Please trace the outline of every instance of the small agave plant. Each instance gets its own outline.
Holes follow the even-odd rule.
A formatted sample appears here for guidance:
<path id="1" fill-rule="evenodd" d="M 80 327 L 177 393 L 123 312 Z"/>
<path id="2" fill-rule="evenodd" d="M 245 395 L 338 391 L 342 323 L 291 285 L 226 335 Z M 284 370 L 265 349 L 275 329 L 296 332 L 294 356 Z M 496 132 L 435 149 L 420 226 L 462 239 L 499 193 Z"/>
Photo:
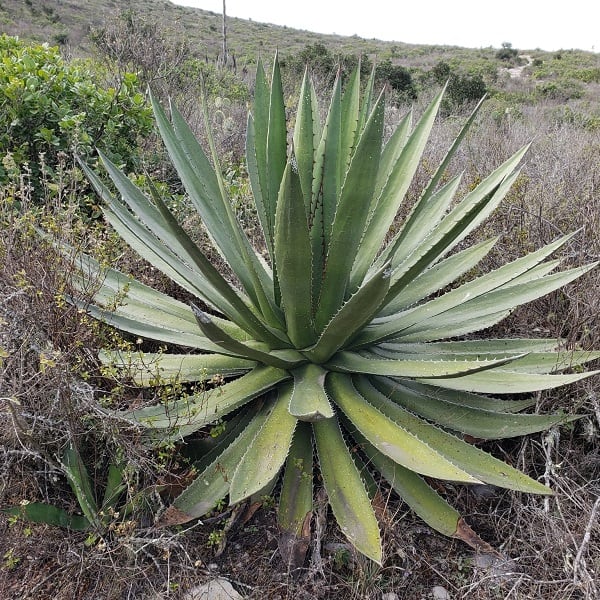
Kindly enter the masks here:
<path id="1" fill-rule="evenodd" d="M 172 378 L 186 383 L 224 378 L 223 386 L 168 402 L 118 413 L 164 439 L 184 439 L 218 421 L 222 432 L 196 466 L 198 475 L 165 513 L 163 524 L 180 523 L 205 515 L 227 495 L 231 504 L 279 489 L 278 521 L 291 547 L 309 533 L 315 481 L 324 487 L 333 513 L 343 533 L 360 552 L 379 564 L 383 558 L 376 510 L 374 472 L 380 472 L 402 499 L 432 528 L 476 546 L 483 543 L 429 482 L 430 478 L 468 484 L 488 484 L 530 493 L 551 494 L 547 487 L 478 448 L 471 439 L 495 439 L 530 434 L 571 419 L 562 415 L 519 414 L 536 403 L 532 398 L 502 399 L 498 395 L 524 394 L 575 382 L 592 373 L 555 374 L 599 357 L 600 353 L 562 350 L 557 339 L 483 339 L 469 335 L 495 325 L 516 307 L 559 288 L 590 270 L 594 265 L 554 273 L 559 261 L 546 259 L 570 239 L 568 235 L 526 256 L 465 283 L 465 276 L 493 249 L 495 238 L 452 252 L 498 205 L 516 179 L 525 148 L 507 160 L 458 202 L 455 197 L 461 177 L 444 180 L 447 167 L 475 114 L 467 122 L 421 195 L 398 227 L 397 216 L 419 163 L 443 95 L 439 93 L 413 128 L 409 113 L 384 145 L 384 97 L 374 97 L 372 76 L 361 94 L 358 69 L 348 80 L 344 93 L 338 76 L 323 124 L 312 81 L 304 76 L 293 131 L 289 137 L 279 67 L 276 59 L 269 84 L 262 65 L 258 65 L 253 109 L 247 123 L 246 156 L 251 187 L 264 238 L 263 252 L 251 245 L 232 209 L 211 135 L 209 159 L 174 106 L 169 117 L 157 102 L 153 102 L 158 127 L 176 170 L 216 249 L 235 275 L 235 285 L 224 277 L 176 220 L 157 193 L 148 198 L 104 155 L 102 161 L 119 193 L 113 196 L 90 169 L 84 169 L 105 203 L 104 216 L 133 249 L 199 300 L 190 307 L 86 256 L 80 257 L 80 287 L 100 273 L 103 283 L 86 309 L 92 316 L 132 334 L 187 349 L 183 354 L 102 352 L 104 360 L 129 370 L 142 386 Z"/>

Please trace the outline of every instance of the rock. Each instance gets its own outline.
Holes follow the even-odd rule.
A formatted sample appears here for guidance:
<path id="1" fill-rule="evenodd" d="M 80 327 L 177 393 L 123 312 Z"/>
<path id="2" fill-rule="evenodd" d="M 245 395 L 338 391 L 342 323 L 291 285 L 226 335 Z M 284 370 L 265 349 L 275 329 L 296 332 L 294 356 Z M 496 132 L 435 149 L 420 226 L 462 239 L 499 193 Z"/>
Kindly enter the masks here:
<path id="1" fill-rule="evenodd" d="M 243 598 L 232 586 L 230 582 L 223 578 L 216 578 L 206 583 L 196 587 L 189 591 L 184 595 L 182 600 L 243 600 Z"/>
<path id="2" fill-rule="evenodd" d="M 396 593 L 392 592 L 388 592 L 390 593 L 385 593 L 381 596 L 381 600 L 399 600 L 399 596 Z"/>
<path id="3" fill-rule="evenodd" d="M 444 587 L 440 586 L 435 586 L 432 590 L 432 596 L 434 600 L 450 600 L 450 595 L 449 593 Z"/>

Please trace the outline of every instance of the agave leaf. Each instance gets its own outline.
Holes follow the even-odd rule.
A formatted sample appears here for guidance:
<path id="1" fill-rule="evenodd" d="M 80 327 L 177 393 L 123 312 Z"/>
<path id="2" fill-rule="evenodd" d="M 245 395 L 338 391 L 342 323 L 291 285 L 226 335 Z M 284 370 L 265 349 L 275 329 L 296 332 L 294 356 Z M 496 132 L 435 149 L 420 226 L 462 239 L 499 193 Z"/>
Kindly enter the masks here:
<path id="1" fill-rule="evenodd" d="M 195 287 L 203 292 L 202 298 L 207 298 L 210 305 L 225 311 L 229 318 L 238 322 L 248 323 L 247 327 L 256 335 L 264 336 L 266 327 L 252 312 L 246 304 L 247 299 L 231 286 L 192 241 L 157 195 L 153 206 L 142 192 L 100 152 L 104 164 L 110 176 L 118 187 L 129 206 L 154 235 L 172 251 L 174 256 L 180 257 L 187 265 L 193 265 Z M 114 213 L 117 208 L 115 198 L 109 203 Z M 116 215 L 123 221 L 124 213 L 120 210 Z M 174 260 L 172 256 L 168 262 L 172 267 Z"/>
<path id="2" fill-rule="evenodd" d="M 139 336 L 163 342 L 210 352 L 219 352 L 228 354 L 202 335 L 174 330 L 145 322 L 137 317 L 124 316 L 111 311 L 75 299 L 69 298 L 71 302 L 95 318 L 120 330 Z"/>
<path id="3" fill-rule="evenodd" d="M 403 245 L 399 245 L 395 252 L 390 255 L 395 272 L 389 295 L 390 300 L 397 296 L 399 292 L 427 267 L 444 256 L 494 210 L 507 193 L 518 174 L 514 171 L 527 149 L 526 147 L 516 153 L 485 179 L 456 206 L 431 232 L 420 245 L 418 251 L 405 255 Z"/>
<path id="4" fill-rule="evenodd" d="M 288 412 L 288 406 L 292 393 L 293 383 L 289 382 L 280 387 L 278 397 L 272 404 L 271 410 L 260 430 L 251 442 L 236 469 L 230 484 L 230 504 L 235 504 L 260 490 L 276 477 L 284 464 L 289 450 L 298 420 Z"/>
<path id="5" fill-rule="evenodd" d="M 592 361 L 600 359 L 600 352 L 596 351 L 569 351 L 560 352 L 548 352 L 531 354 L 515 361 L 510 366 L 510 371 L 521 371 L 529 373 L 537 373 L 541 374 L 554 372 L 578 367 Z"/>
<path id="6" fill-rule="evenodd" d="M 217 375 L 228 377 L 244 374 L 256 366 L 256 362 L 220 354 L 197 354 L 187 355 L 181 354 L 129 352 L 104 350 L 100 352 L 99 357 L 103 364 L 126 370 L 128 374 L 138 386 L 147 386 L 161 384 L 174 381 L 183 382 L 205 381 Z"/>
<path id="7" fill-rule="evenodd" d="M 324 484 L 333 513 L 343 533 L 358 550 L 376 563 L 381 564 L 382 560 L 381 542 L 378 525 L 371 503 L 363 482 L 346 445 L 336 419 L 332 418 L 314 423 L 313 428 L 319 461 Z"/>
<path id="8" fill-rule="evenodd" d="M 310 80 L 308 76 L 308 69 L 306 69 L 304 75 L 300 91 L 298 107 L 293 137 L 293 151 L 296 159 L 297 171 L 300 181 L 300 185 L 305 205 L 306 217 L 310 216 L 313 178 L 313 163 L 316 150 L 315 145 L 315 124 L 314 119 L 317 107 L 313 105 L 313 98 Z"/>
<path id="9" fill-rule="evenodd" d="M 584 373 L 563 375 L 514 372 L 502 369 L 491 369 L 486 372 L 467 374 L 458 378 L 449 379 L 445 378 L 434 379 L 422 378 L 422 382 L 450 389 L 480 393 L 507 394 L 528 393 L 536 391 L 551 389 L 574 383 L 583 379 L 599 374 L 600 370 Z"/>
<path id="10" fill-rule="evenodd" d="M 208 338 L 227 352 L 240 357 L 256 361 L 263 364 L 285 369 L 292 368 L 305 361 L 305 358 L 299 353 L 292 349 L 283 349 L 276 352 L 269 352 L 270 348 L 262 344 L 254 344 L 254 347 L 245 343 L 239 341 L 230 336 L 217 325 L 208 315 L 192 304 L 192 309 L 197 319 L 199 327 Z"/>
<path id="11" fill-rule="evenodd" d="M 460 288 L 398 316 L 393 316 L 368 326 L 356 340 L 356 346 L 381 342 L 387 340 L 427 341 L 429 339 L 442 339 L 440 334 L 433 338 L 427 334 L 432 328 L 436 330 L 458 326 L 462 329 L 470 321 L 485 323 L 486 319 L 504 311 L 510 311 L 516 307 L 545 295 L 563 286 L 577 278 L 595 266 L 593 264 L 582 267 L 544 276 L 534 280 L 493 290 L 470 299 L 469 292 L 453 294 L 462 288 Z M 422 333 L 429 336 L 420 340 Z"/>
<path id="12" fill-rule="evenodd" d="M 374 189 L 379 163 L 384 113 L 383 108 L 383 97 L 380 96 L 361 135 L 354 153 L 341 190 L 332 227 L 319 303 L 315 318 L 318 330 L 323 328 L 340 308 L 348 291 L 352 293 L 356 290 L 347 290 L 353 262 L 358 251 L 362 252 L 361 239 L 368 215 L 370 198 Z"/>
<path id="13" fill-rule="evenodd" d="M 364 377 L 355 377 L 354 382 L 356 387 L 360 394 L 371 404 L 415 435 L 428 443 L 455 465 L 481 481 L 492 485 L 529 493 L 548 494 L 553 493 L 550 489 L 527 476 L 523 473 L 479 449 L 419 418 L 401 407 L 379 391 Z"/>
<path id="14" fill-rule="evenodd" d="M 281 185 L 276 215 L 275 255 L 282 302 L 288 335 L 295 348 L 304 348 L 314 343 L 316 338 L 312 318 L 312 294 L 311 289 L 312 257 L 310 235 L 302 192 L 300 178 L 290 162 L 288 162 Z"/>
<path id="15" fill-rule="evenodd" d="M 351 436 L 360 444 L 361 449 L 369 461 L 384 477 L 405 502 L 430 526 L 444 535 L 451 537 L 455 535 L 460 514 L 433 490 L 417 473 L 398 464 L 388 457 L 380 452 L 355 428 L 350 428 Z M 349 421 L 345 420 L 345 424 Z"/>
<path id="16" fill-rule="evenodd" d="M 316 363 L 324 363 L 338 350 L 344 346 L 364 325 L 368 323 L 377 312 L 386 295 L 389 288 L 390 272 L 386 265 L 378 272 L 369 280 L 354 294 L 348 300 L 333 317 L 325 328 L 316 344 L 312 348 L 302 353 Z"/>
<path id="17" fill-rule="evenodd" d="M 273 258 L 273 240 L 272 231 L 270 227 L 267 206 L 271 205 L 268 196 L 269 190 L 267 182 L 267 162 L 266 158 L 267 152 L 267 139 L 270 97 L 269 88 L 262 62 L 259 57 L 257 65 L 254 94 L 253 112 L 248 118 L 248 126 L 246 140 L 246 153 L 249 177 L 251 184 L 253 196 L 269 253 Z"/>
<path id="18" fill-rule="evenodd" d="M 458 405 L 447 401 L 418 393 L 399 384 L 394 385 L 391 381 L 384 383 L 380 379 L 375 384 L 386 396 L 406 409 L 414 413 L 450 429 L 482 439 L 498 439 L 526 435 L 544 430 L 558 424 L 563 424 L 580 417 L 561 415 L 514 414 Z"/>
<path id="19" fill-rule="evenodd" d="M 360 58 L 359 63 L 354 69 L 349 79 L 346 84 L 346 88 L 342 97 L 341 109 L 340 164 L 340 180 L 343 181 L 351 158 L 356 148 L 356 143 L 361 131 L 359 128 L 360 124 Z"/>
<path id="20" fill-rule="evenodd" d="M 240 411 L 231 418 L 226 420 L 224 419 L 220 421 L 217 436 L 213 431 L 211 436 L 207 439 L 189 441 L 185 448 L 185 457 L 193 461 L 192 465 L 196 473 L 203 473 L 210 465 L 216 461 L 226 448 L 236 440 L 248 426 L 257 413 L 262 407 L 264 402 L 263 399 L 258 399 L 252 405 L 253 411 Z"/>
<path id="21" fill-rule="evenodd" d="M 514 355 L 519 354 L 540 353 L 555 352 L 560 346 L 563 340 L 549 339 L 494 339 L 490 338 L 459 341 L 450 341 L 430 343 L 386 343 L 373 347 L 374 352 L 379 348 L 397 353 L 415 354 L 419 353 L 437 355 L 450 355 L 454 356 L 459 354 L 468 355 L 491 355 L 498 356 L 502 354 Z"/>
<path id="22" fill-rule="evenodd" d="M 405 429 L 400 423 L 393 421 L 364 399 L 354 387 L 350 377 L 342 374 L 332 373 L 328 379 L 328 387 L 335 402 L 358 430 L 367 439 L 381 452 L 397 463 L 422 474 L 442 479 L 474 483 L 479 481 L 450 461 L 435 448 Z"/>
<path id="23" fill-rule="evenodd" d="M 132 278 L 113 269 L 101 267 L 98 262 L 86 255 L 79 255 L 75 261 L 80 273 L 74 275 L 72 282 L 74 287 L 85 294 L 92 293 L 95 301 L 106 308 L 110 306 L 113 312 L 152 323 L 160 322 L 163 327 L 168 327 L 176 331 L 197 332 L 197 321 L 189 306 L 149 287 Z M 214 321 L 230 335 L 240 341 L 248 341 L 251 336 L 232 321 L 213 316 Z"/>
<path id="24" fill-rule="evenodd" d="M 278 545 L 286 563 L 298 567 L 302 565 L 309 547 L 310 525 L 313 503 L 313 455 L 311 426 L 307 423 L 299 422 L 296 429 L 285 467 L 278 508 L 278 522 L 283 534 Z"/>
<path id="25" fill-rule="evenodd" d="M 94 527 L 100 527 L 100 522 L 97 504 L 92 490 L 90 477 L 78 451 L 74 445 L 70 444 L 65 450 L 63 455 L 62 466 L 66 476 L 73 491 L 77 497 L 79 505 L 88 522 Z"/>
<path id="26" fill-rule="evenodd" d="M 66 528 L 75 531 L 86 531 L 91 528 L 91 524 L 85 516 L 68 514 L 65 510 L 49 504 L 43 503 L 32 502 L 25 504 L 7 508 L 0 509 L 5 514 L 22 518 L 30 522 L 37 523 L 41 523 Z"/>
<path id="27" fill-rule="evenodd" d="M 312 512 L 313 498 L 312 494 L 313 482 L 313 455 L 311 426 L 306 423 L 299 422 L 295 432 L 287 459 L 282 487 L 278 513 L 278 521 L 282 529 L 297 536 L 301 536 L 306 517 Z"/>
<path id="28" fill-rule="evenodd" d="M 267 136 L 266 159 L 267 180 L 268 192 L 266 210 L 273 238 L 274 236 L 273 230 L 275 223 L 275 216 L 277 200 L 280 186 L 286 165 L 287 153 L 287 137 L 285 113 L 285 106 L 278 59 L 275 55 L 270 91 L 269 118 Z"/>
<path id="29" fill-rule="evenodd" d="M 331 229 L 341 185 L 339 177 L 339 151 L 341 131 L 341 81 L 339 71 L 335 83 L 329 109 L 321 135 L 314 161 L 311 206 L 309 221 L 311 229 L 312 257 L 312 283 L 313 305 L 317 306 L 321 290 L 322 278 L 331 235 Z"/>
<path id="30" fill-rule="evenodd" d="M 580 366 L 586 363 L 600 358 L 600 352 L 584 351 L 565 351 L 563 352 L 534 352 L 513 360 L 510 366 L 510 371 L 545 374 Z M 420 349 L 424 346 L 443 346 L 443 344 L 401 344 L 397 343 L 373 347 L 372 351 L 374 355 L 393 360 L 415 360 L 426 358 L 428 354 L 427 349 Z M 446 347 L 444 355 L 449 359 L 461 360 L 465 359 L 488 360 L 498 358 L 498 352 L 481 350 L 469 353 L 463 351 L 452 355 Z M 416 350 L 414 354 L 410 352 L 411 346 Z M 399 352 L 391 348 L 404 348 Z M 430 357 L 439 356 L 434 352 Z M 507 354 L 505 350 L 499 354 Z M 485 348 L 485 343 L 480 347 Z M 536 347 L 533 343 L 530 347 Z M 526 348 L 527 344 L 522 346 Z"/>
<path id="31" fill-rule="evenodd" d="M 427 342 L 462 336 L 483 330 L 492 327 L 507 317 L 513 311 L 509 310 L 491 313 L 484 318 L 475 318 L 465 319 L 464 321 L 451 324 L 437 324 L 435 320 L 431 322 L 429 328 L 412 334 L 403 332 L 396 338 L 392 338 L 387 341 L 416 342 Z"/>
<path id="32" fill-rule="evenodd" d="M 228 383 L 217 389 L 203 393 L 199 393 L 167 404 L 161 404 L 124 412 L 118 414 L 124 419 L 133 421 L 148 428 L 159 429 L 177 428 L 193 426 L 192 430 L 187 428 L 187 434 L 199 429 L 206 424 L 214 422 L 255 398 L 268 391 L 281 382 L 291 378 L 287 372 L 273 367 L 267 367 L 261 366 L 254 369 L 245 375 Z"/>
<path id="33" fill-rule="evenodd" d="M 353 352 L 345 351 L 337 354 L 328 361 L 326 368 L 344 373 L 360 373 L 398 377 L 417 378 L 432 378 L 463 377 L 467 374 L 489 369 L 506 364 L 520 356 L 504 357 L 491 360 L 430 360 L 421 359 L 405 360 L 401 359 L 395 360 L 374 358 Z"/>
<path id="34" fill-rule="evenodd" d="M 396 464 L 391 460 L 379 452 L 365 440 L 361 444 L 363 451 L 372 463 L 390 483 L 393 488 L 415 513 L 434 529 L 447 536 L 462 540 L 477 551 L 484 552 L 489 552 L 493 550 L 490 545 L 483 541 L 464 521 L 456 510 L 452 507 L 417 474 Z"/>
<path id="35" fill-rule="evenodd" d="M 438 325 L 447 326 L 463 322 L 467 318 L 484 318 L 501 310 L 511 310 L 516 307 L 536 299 L 564 286 L 588 271 L 596 265 L 596 263 L 588 266 L 563 271 L 555 274 L 545 276 L 535 280 L 500 288 L 480 295 L 472 299 L 461 302 L 456 296 L 450 308 L 439 314 L 435 309 L 432 315 L 428 315 L 422 321 L 406 327 L 401 324 L 407 322 L 401 318 L 393 321 L 395 331 L 389 337 L 399 338 L 405 334 L 410 335 L 429 328 L 433 321 Z"/>
<path id="36" fill-rule="evenodd" d="M 412 111 L 409 111 L 401 120 L 394 131 L 391 137 L 385 145 L 381 155 L 380 166 L 371 204 L 371 213 L 375 210 L 378 201 L 385 186 L 397 163 L 410 135 L 410 129 L 412 125 Z M 368 254 L 365 252 L 365 262 L 368 262 L 367 258 Z M 373 218 L 371 214 L 369 221 Z"/>
<path id="37" fill-rule="evenodd" d="M 417 224 L 414 226 L 419 236 L 425 237 L 427 233 L 432 231 L 445 215 L 459 186 L 461 180 L 461 176 L 457 176 L 444 185 L 435 195 L 430 198 L 426 205 L 419 214 L 420 219 Z M 378 266 L 382 264 L 381 255 L 376 263 Z M 408 226 L 406 224 L 402 231 L 406 230 Z M 407 242 L 407 244 L 412 243 L 416 246 L 416 242 Z M 410 239 L 407 234 L 406 240 Z"/>
<path id="38" fill-rule="evenodd" d="M 435 265 L 427 269 L 414 279 L 412 283 L 397 296 L 379 313 L 379 317 L 385 317 L 409 308 L 417 302 L 438 291 L 443 289 L 449 284 L 455 281 L 473 268 L 489 253 L 499 238 L 491 238 L 444 259 Z"/>
<path id="39" fill-rule="evenodd" d="M 402 151 L 393 165 L 380 196 L 376 201 L 376 205 L 371 207 L 371 217 L 365 232 L 361 248 L 360 262 L 356 267 L 358 281 L 362 279 L 376 256 L 392 224 L 418 166 L 441 102 L 443 95 L 443 90 L 434 99 L 427 108 L 415 127 L 406 143 L 402 145 Z"/>
<path id="40" fill-rule="evenodd" d="M 107 220 L 125 241 L 139 254 L 145 257 L 150 263 L 191 293 L 212 305 L 210 298 L 206 296 L 205 290 L 197 285 L 198 275 L 193 273 L 172 251 L 158 242 L 157 238 L 117 201 L 100 180 L 87 166 L 81 166 L 98 194 L 108 206 L 103 207 L 103 212 Z"/>
<path id="41" fill-rule="evenodd" d="M 407 388 L 418 394 L 452 403 L 458 406 L 458 409 L 463 406 L 485 410 L 500 412 L 514 413 L 536 405 L 536 399 L 530 397 L 523 400 L 505 400 L 473 393 L 453 390 L 432 385 L 425 384 L 420 381 L 402 379 L 404 380 L 392 380 L 392 386 L 397 385 Z M 378 377 L 375 382 L 378 386 L 380 381 L 386 381 L 386 378 Z"/>
<path id="42" fill-rule="evenodd" d="M 379 263 L 387 261 L 392 256 L 396 255 L 395 264 L 408 257 L 412 250 L 423 242 L 431 229 L 427 215 L 430 211 L 430 201 L 433 196 L 439 194 L 436 190 L 449 165 L 450 161 L 456 152 L 473 122 L 483 102 L 483 98 L 477 105 L 467 120 L 431 179 L 418 202 L 414 205 L 401 230 L 388 245 L 379 258 Z M 433 100 L 439 102 L 441 97 Z"/>
<path id="43" fill-rule="evenodd" d="M 536 266 L 569 240 L 573 235 L 567 235 L 551 244 L 466 283 L 448 292 L 441 296 L 421 305 L 394 318 L 399 332 L 404 324 L 409 327 L 424 320 L 433 318 L 449 310 L 467 303 L 472 306 L 473 300 L 500 288 L 505 289 L 506 284 L 533 270 Z M 519 302 L 509 304 L 506 308 L 511 308 L 521 303 Z M 497 310 L 502 310 L 505 306 L 499 305 Z M 520 284 L 530 283 L 531 279 Z"/>
<path id="44" fill-rule="evenodd" d="M 238 277 L 253 303 L 272 327 L 281 326 L 274 304 L 274 298 L 269 296 L 269 290 L 272 294 L 272 280 L 257 257 L 247 238 L 237 222 L 225 190 L 211 132 L 208 129 L 208 138 L 214 165 L 212 172 L 210 190 L 206 188 L 199 176 L 207 170 L 206 165 L 208 161 L 200 145 L 178 111 L 173 106 L 171 111 L 173 122 L 172 126 L 158 102 L 152 99 L 155 115 L 159 129 L 172 161 L 193 202 L 212 236 L 216 246 Z M 207 113 L 206 101 L 203 101 L 203 111 Z M 215 193 L 215 180 L 219 194 Z"/>
<path id="45" fill-rule="evenodd" d="M 316 364 L 308 363 L 298 368 L 293 371 L 294 381 L 293 393 L 291 395 L 288 408 L 291 415 L 294 415 L 298 420 L 312 422 L 333 417 L 334 413 L 329 400 L 325 387 L 325 379 L 328 372 Z"/>
<path id="46" fill-rule="evenodd" d="M 107 484 L 105 490 L 101 507 L 105 511 L 108 509 L 115 507 L 118 500 L 122 493 L 127 489 L 127 485 L 123 481 L 123 473 L 126 465 L 122 463 L 120 464 L 110 463 L 107 479 Z"/>
<path id="47" fill-rule="evenodd" d="M 218 457 L 199 474 L 196 478 L 175 500 L 170 510 L 163 516 L 162 525 L 181 523 L 203 516 L 213 508 L 217 502 L 226 496 L 229 490 L 233 475 L 249 445 L 265 422 L 272 405 L 272 401 L 263 405 L 238 437 L 229 444 Z"/>
<path id="48" fill-rule="evenodd" d="M 216 300 L 210 293 L 211 285 L 197 273 L 193 271 L 163 245 L 144 227 L 124 209 L 115 205 L 112 210 L 104 207 L 104 213 L 108 221 L 119 234 L 132 248 L 145 257 L 148 261 L 191 293 L 202 299 L 211 307 Z M 266 326 L 262 321 L 258 319 L 246 305 L 243 299 L 236 299 L 232 296 L 236 309 L 223 299 L 220 305 L 222 312 L 237 320 L 238 323 L 253 335 L 278 345 L 285 336 L 281 332 Z M 198 285 L 203 283 L 207 284 L 203 287 Z"/>

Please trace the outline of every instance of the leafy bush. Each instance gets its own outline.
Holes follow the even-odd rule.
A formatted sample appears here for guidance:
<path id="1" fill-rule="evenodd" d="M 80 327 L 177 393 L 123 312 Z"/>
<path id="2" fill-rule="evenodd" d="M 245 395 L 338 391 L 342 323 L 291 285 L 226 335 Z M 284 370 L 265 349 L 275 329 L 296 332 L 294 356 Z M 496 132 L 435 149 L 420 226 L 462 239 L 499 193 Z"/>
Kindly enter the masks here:
<path id="1" fill-rule="evenodd" d="M 105 215 L 124 240 L 206 306 L 187 306 L 85 256 L 79 256 L 82 290 L 90 276 L 103 282 L 91 305 L 81 304 L 91 315 L 132 334 L 196 350 L 193 354 L 103 352 L 103 361 L 122 368 L 143 387 L 160 381 L 204 382 L 205 388 L 176 400 L 117 413 L 145 428 L 150 439 L 171 440 L 191 436 L 216 421 L 219 432 L 209 452 L 195 465 L 198 476 L 162 517 L 162 525 L 177 524 L 204 515 L 228 494 L 230 504 L 269 493 L 283 473 L 278 520 L 284 533 L 282 548 L 289 558 L 305 547 L 313 506 L 313 463 L 317 463 L 335 517 L 354 547 L 378 563 L 382 561 L 380 534 L 372 501 L 378 490 L 367 466 L 378 470 L 416 513 L 435 529 L 482 549 L 486 546 L 422 476 L 471 484 L 485 483 L 525 492 L 548 494 L 550 489 L 467 441 L 464 435 L 486 440 L 533 433 L 574 418 L 518 413 L 536 403 L 535 398 L 502 399 L 497 396 L 554 388 L 586 377 L 579 367 L 600 354 L 567 349 L 557 339 L 457 339 L 493 326 L 518 306 L 561 287 L 591 269 L 594 265 L 553 273 L 559 261 L 546 260 L 572 236 L 563 237 L 534 252 L 472 280 L 462 279 L 493 249 L 495 238 L 450 254 L 467 235 L 494 211 L 518 176 L 518 165 L 526 150 L 520 150 L 479 183 L 459 202 L 454 201 L 461 176 L 443 182 L 449 163 L 476 114 L 469 119 L 399 230 L 394 222 L 418 165 L 443 98 L 439 93 L 411 132 L 411 115 L 406 116 L 383 148 L 384 99 L 374 97 L 371 80 L 360 103 L 360 75 L 355 71 L 344 91 L 337 77 L 325 123 L 321 123 L 313 84 L 304 78 L 290 149 L 279 66 L 276 61 L 270 86 L 259 63 L 253 112 L 248 121 L 247 158 L 249 178 L 270 264 L 263 261 L 235 218 L 214 146 L 209 136 L 213 167 L 175 107 L 169 120 L 158 102 L 153 103 L 159 129 L 174 164 L 221 257 L 229 264 L 235 285 L 225 278 L 181 227 L 157 194 L 148 199 L 105 155 L 101 158 L 120 195 L 112 195 L 89 168 L 85 171 L 106 203 Z M 574 366 L 576 374 L 554 374 Z"/>
<path id="2" fill-rule="evenodd" d="M 339 68 L 343 74 L 348 75 L 355 69 L 359 62 L 357 54 L 345 54 L 332 52 L 324 43 L 317 42 L 312 44 L 308 44 L 300 52 L 295 55 L 287 57 L 281 61 L 281 65 L 289 71 L 297 76 L 297 81 L 301 78 L 307 65 L 311 72 L 313 77 L 326 81 L 330 81 L 335 75 L 336 69 Z M 365 55 L 360 58 L 361 75 L 365 76 L 371 71 L 372 67 L 371 61 Z"/>
<path id="3" fill-rule="evenodd" d="M 503 42 L 501 48 L 496 53 L 496 58 L 500 60 L 507 61 L 512 61 L 518 57 L 518 50 L 512 47 L 512 44 L 508 42 Z"/>
<path id="4" fill-rule="evenodd" d="M 417 95 L 410 71 L 401 65 L 393 65 L 390 59 L 385 59 L 378 64 L 375 71 L 376 79 L 380 82 L 387 83 L 397 95 L 404 99 L 416 99 Z"/>
<path id="5" fill-rule="evenodd" d="M 40 163 L 39 156 L 44 154 L 44 162 L 51 178 L 60 154 L 76 152 L 83 156 L 93 156 L 96 146 L 103 149 L 117 162 L 129 169 L 136 167 L 138 136 L 148 134 L 153 126 L 152 114 L 143 95 L 138 91 L 136 75 L 125 74 L 119 88 L 107 88 L 87 64 L 79 63 L 68 64 L 64 62 L 57 48 L 45 45 L 29 45 L 16 38 L 3 35 L 0 39 L 0 106 L 0 156 L 12 155 L 12 160 L 18 167 L 27 162 L 33 175 L 32 182 L 39 194 Z M 7 173 L 0 164 L 0 183 L 6 182 Z"/>
<path id="6" fill-rule="evenodd" d="M 483 76 L 479 73 L 464 73 L 458 70 L 445 61 L 440 61 L 431 69 L 431 76 L 434 82 L 439 85 L 443 85 L 447 83 L 447 93 L 443 103 L 445 111 L 449 111 L 466 103 L 471 103 L 479 101 L 487 92 L 487 87 Z"/>

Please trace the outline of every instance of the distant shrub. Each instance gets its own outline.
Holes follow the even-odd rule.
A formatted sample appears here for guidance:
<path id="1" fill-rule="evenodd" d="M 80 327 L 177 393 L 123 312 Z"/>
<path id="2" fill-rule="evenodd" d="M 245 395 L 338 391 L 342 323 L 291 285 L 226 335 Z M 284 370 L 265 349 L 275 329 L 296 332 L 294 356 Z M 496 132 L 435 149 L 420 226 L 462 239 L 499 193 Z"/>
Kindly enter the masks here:
<path id="1" fill-rule="evenodd" d="M 487 86 L 483 77 L 480 73 L 473 74 L 460 72 L 454 69 L 446 61 L 440 61 L 431 69 L 431 77 L 436 84 L 442 85 L 448 82 L 448 87 L 444 107 L 446 111 L 450 110 L 463 104 L 480 100 L 487 93 Z"/>
<path id="2" fill-rule="evenodd" d="M 571 79 L 560 78 L 555 80 L 541 82 L 535 86 L 535 94 L 539 97 L 546 99 L 558 100 L 564 102 L 569 100 L 582 98 L 584 91 L 582 83 Z"/>
<path id="3" fill-rule="evenodd" d="M 416 90 L 411 73 L 408 69 L 400 65 L 393 65 L 389 58 L 380 62 L 376 67 L 375 75 L 378 81 L 387 83 L 395 93 L 399 95 L 404 99 L 415 99 L 417 96 Z"/>
<path id="4" fill-rule="evenodd" d="M 443 60 L 436 63 L 432 69 L 431 74 L 435 82 L 442 85 L 449 79 L 452 71 L 450 64 Z"/>
<path id="5" fill-rule="evenodd" d="M 38 182 L 42 175 L 39 160 L 43 154 L 46 173 L 50 178 L 61 154 L 76 152 L 84 156 L 93 155 L 96 147 L 100 147 L 128 169 L 134 168 L 137 161 L 137 137 L 150 133 L 153 123 L 152 114 L 143 95 L 139 91 L 135 74 L 125 74 L 118 88 L 105 87 L 90 66 L 83 63 L 65 63 L 57 48 L 46 45 L 28 45 L 16 38 L 3 35 L 0 39 L 0 106 L 0 157 L 11 156 L 11 164 L 18 166 L 28 163 L 34 189 L 40 188 Z M 0 185 L 6 181 L 7 173 L 0 164 Z"/>
<path id="6" fill-rule="evenodd" d="M 512 44 L 508 42 L 503 42 L 501 48 L 496 53 L 496 58 L 500 60 L 507 61 L 511 61 L 517 58 L 518 54 L 518 50 L 512 47 Z"/>
<path id="7" fill-rule="evenodd" d="M 338 66 L 341 70 L 342 74 L 350 74 L 358 64 L 359 59 L 356 54 L 333 53 L 325 44 L 318 42 L 312 44 L 308 44 L 298 53 L 294 55 L 285 57 L 281 61 L 281 65 L 298 78 L 301 78 L 307 65 L 314 77 L 326 81 L 331 80 L 337 71 Z M 372 68 L 371 60 L 364 56 L 360 59 L 361 65 L 361 76 L 368 76 Z"/>

